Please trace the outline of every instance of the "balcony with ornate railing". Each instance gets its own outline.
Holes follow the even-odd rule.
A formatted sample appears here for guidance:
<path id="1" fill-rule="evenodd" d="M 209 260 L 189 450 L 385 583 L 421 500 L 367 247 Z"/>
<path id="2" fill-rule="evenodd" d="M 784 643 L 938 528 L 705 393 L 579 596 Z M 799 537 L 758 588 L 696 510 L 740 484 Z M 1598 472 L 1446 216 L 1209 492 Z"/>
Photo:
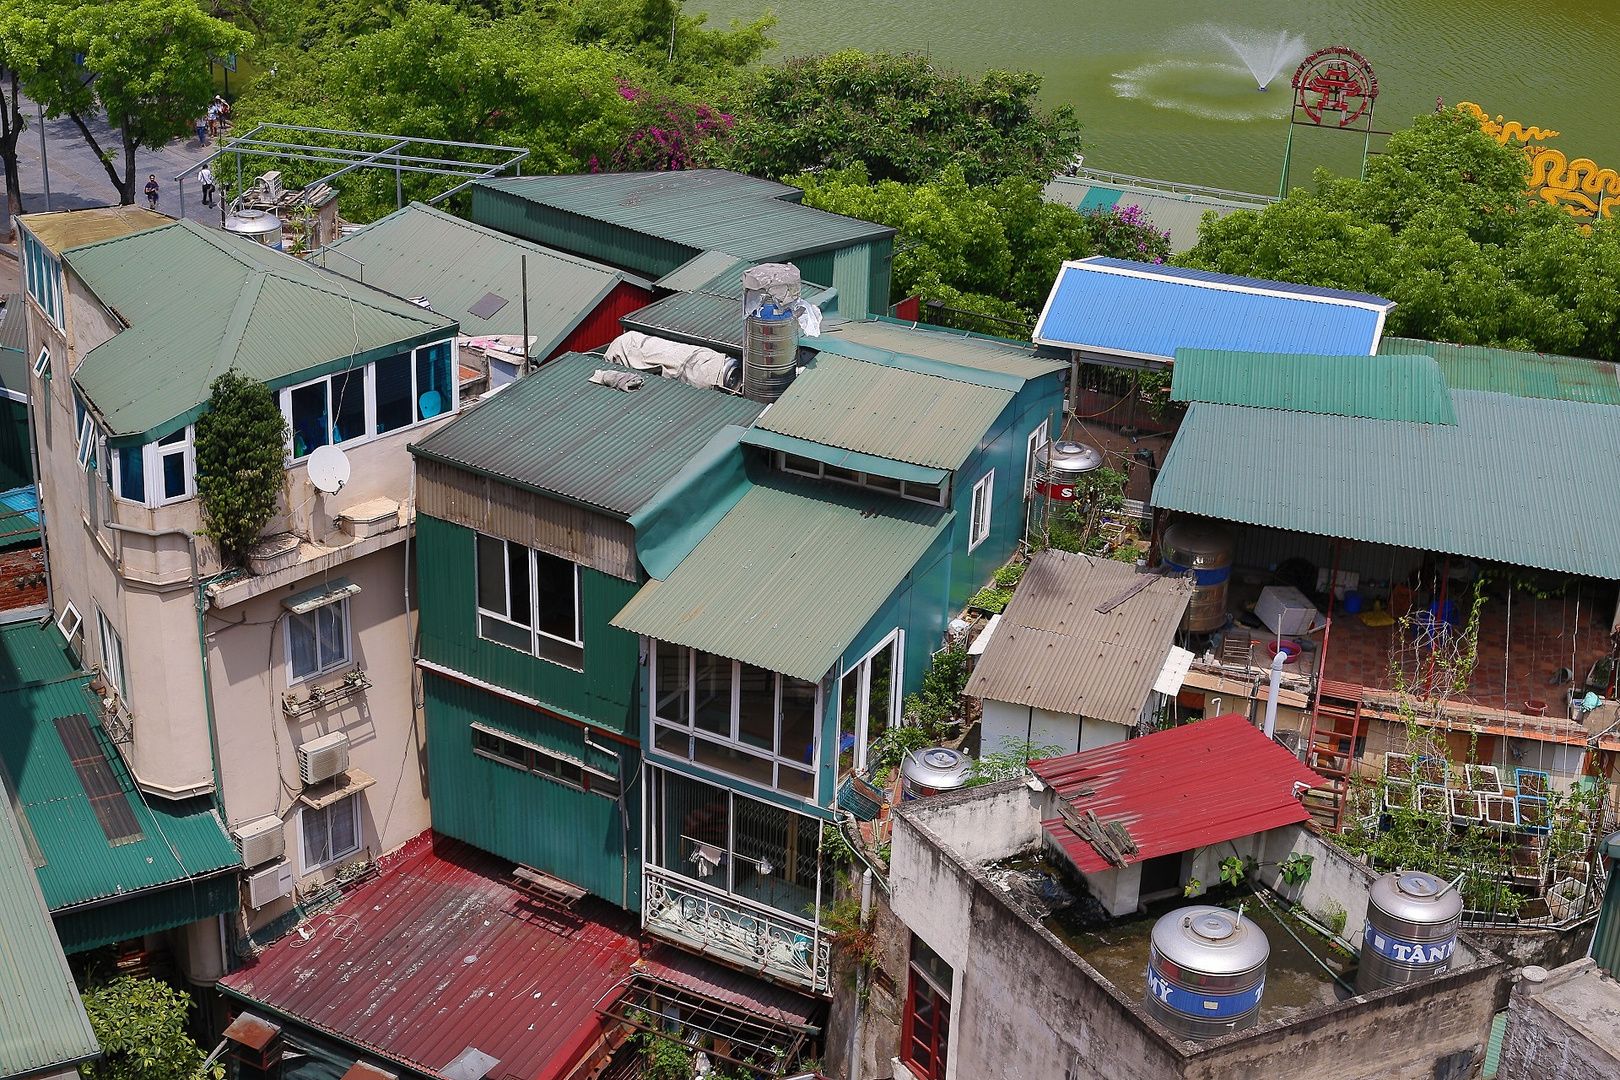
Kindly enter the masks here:
<path id="1" fill-rule="evenodd" d="M 701 884 L 689 878 L 650 865 L 644 869 L 643 910 L 645 929 L 675 944 L 744 967 L 770 979 L 798 986 L 820 994 L 829 993 L 831 935 L 817 924 Z"/>

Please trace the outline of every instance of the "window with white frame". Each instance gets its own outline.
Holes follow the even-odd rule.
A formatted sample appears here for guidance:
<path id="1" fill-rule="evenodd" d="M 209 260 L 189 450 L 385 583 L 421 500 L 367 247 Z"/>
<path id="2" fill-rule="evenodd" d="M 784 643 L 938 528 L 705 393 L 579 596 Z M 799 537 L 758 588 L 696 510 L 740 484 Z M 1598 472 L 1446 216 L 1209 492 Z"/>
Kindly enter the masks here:
<path id="1" fill-rule="evenodd" d="M 41 346 L 41 348 L 34 361 L 33 372 L 36 377 L 49 380 L 50 376 L 50 365 L 51 355 L 49 345 Z"/>
<path id="2" fill-rule="evenodd" d="M 102 669 L 104 676 L 122 699 L 128 699 L 125 671 L 124 649 L 121 639 L 98 604 L 96 608 L 97 627 Z"/>
<path id="3" fill-rule="evenodd" d="M 195 493 L 195 468 L 192 427 L 188 425 L 152 443 L 118 449 L 112 453 L 116 463 L 113 472 L 114 493 L 121 499 L 152 507 L 165 505 L 192 497 Z"/>
<path id="4" fill-rule="evenodd" d="M 870 746 L 899 720 L 903 632 L 897 629 L 859 662 L 846 670 L 840 681 L 839 702 L 839 773 L 852 769 L 859 771 L 866 770 Z"/>
<path id="5" fill-rule="evenodd" d="M 29 232 L 24 231 L 22 235 L 23 249 L 23 270 L 28 294 L 36 301 L 55 327 L 62 330 L 64 323 L 61 265 L 57 257 Z"/>
<path id="6" fill-rule="evenodd" d="M 972 551 L 990 535 L 993 509 L 993 492 L 994 470 L 992 469 L 973 487 L 969 527 L 969 540 L 968 551 Z"/>
<path id="7" fill-rule="evenodd" d="M 948 492 L 948 483 L 930 484 L 895 479 L 877 474 L 847 469 L 785 452 L 777 452 L 777 466 L 780 471 L 791 474 L 831 480 L 841 483 L 878 490 L 930 505 L 944 506 Z"/>
<path id="8" fill-rule="evenodd" d="M 1047 422 L 1043 422 L 1039 427 L 1030 433 L 1027 440 L 1026 461 L 1024 476 L 1024 489 L 1026 497 L 1032 493 L 1035 476 L 1039 462 L 1039 451 L 1048 443 L 1049 437 Z"/>
<path id="9" fill-rule="evenodd" d="M 655 640 L 651 658 L 652 710 L 655 748 L 667 754 L 798 796 L 811 798 L 814 792 L 821 693 L 818 684 L 724 657 Z"/>
<path id="10" fill-rule="evenodd" d="M 575 669 L 583 668 L 582 617 L 580 607 L 581 571 L 577 563 L 485 534 L 476 534 L 476 560 L 478 633 L 481 637 Z"/>
<path id="11" fill-rule="evenodd" d="M 348 603 L 346 598 L 311 609 L 304 613 L 289 613 L 286 617 L 286 642 L 289 671 L 289 685 L 330 672 L 348 663 L 350 653 Z"/>
<path id="12" fill-rule="evenodd" d="M 362 796 L 358 793 L 319 808 L 306 805 L 300 808 L 301 828 L 301 872 L 309 874 L 358 852 L 361 846 L 360 840 L 359 801 Z"/>
<path id="13" fill-rule="evenodd" d="M 456 410 L 459 405 L 453 343 L 447 340 L 283 389 L 280 393 L 281 408 L 290 428 L 292 458 L 303 459 L 320 446 L 361 441 L 399 430 Z"/>
<path id="14" fill-rule="evenodd" d="M 473 754 L 510 767 L 539 776 L 577 790 L 588 791 L 610 799 L 618 799 L 622 790 L 619 778 L 606 770 L 594 767 L 569 754 L 541 746 L 479 723 L 472 723 L 471 728 Z"/>
<path id="15" fill-rule="evenodd" d="M 77 441 L 77 460 L 80 467 L 93 472 L 96 467 L 96 452 L 99 439 L 99 433 L 93 418 L 81 400 L 75 397 L 75 406 Z"/>

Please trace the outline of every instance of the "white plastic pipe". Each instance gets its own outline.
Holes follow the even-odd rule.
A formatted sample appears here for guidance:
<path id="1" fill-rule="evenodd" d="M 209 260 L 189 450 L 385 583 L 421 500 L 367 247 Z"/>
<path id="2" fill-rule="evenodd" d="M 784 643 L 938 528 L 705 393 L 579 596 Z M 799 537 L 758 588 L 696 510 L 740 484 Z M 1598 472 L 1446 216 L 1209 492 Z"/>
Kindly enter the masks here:
<path id="1" fill-rule="evenodd" d="M 1274 656 L 1270 673 L 1269 696 L 1265 714 L 1264 733 L 1267 738 L 1273 738 L 1275 730 L 1277 707 L 1283 665 L 1289 657 L 1288 650 L 1280 648 Z"/>

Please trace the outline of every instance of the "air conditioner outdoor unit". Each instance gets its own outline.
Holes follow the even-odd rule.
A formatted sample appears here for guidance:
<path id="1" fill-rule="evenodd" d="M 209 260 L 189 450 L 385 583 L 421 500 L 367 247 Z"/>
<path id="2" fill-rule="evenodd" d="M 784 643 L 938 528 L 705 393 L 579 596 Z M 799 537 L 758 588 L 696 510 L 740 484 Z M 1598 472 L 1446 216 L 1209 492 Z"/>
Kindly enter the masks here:
<path id="1" fill-rule="evenodd" d="M 269 816 L 242 823 L 232 832 L 242 855 L 244 866 L 250 869 L 259 865 L 282 857 L 285 851 L 285 838 L 282 820 L 276 816 Z"/>
<path id="2" fill-rule="evenodd" d="M 290 863 L 284 860 L 248 876 L 249 905 L 255 909 L 262 908 L 277 899 L 291 893 L 293 888 L 293 872 Z"/>
<path id="3" fill-rule="evenodd" d="M 348 754 L 349 740 L 343 732 L 335 732 L 298 745 L 297 752 L 302 782 L 307 785 L 319 783 L 330 779 L 348 768 Z"/>

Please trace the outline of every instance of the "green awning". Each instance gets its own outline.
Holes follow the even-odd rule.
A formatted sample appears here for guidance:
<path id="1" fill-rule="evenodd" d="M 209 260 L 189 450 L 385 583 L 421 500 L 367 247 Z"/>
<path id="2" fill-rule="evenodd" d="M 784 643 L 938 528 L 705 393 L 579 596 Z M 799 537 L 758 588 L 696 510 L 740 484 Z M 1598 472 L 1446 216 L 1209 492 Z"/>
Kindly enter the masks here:
<path id="1" fill-rule="evenodd" d="M 201 880 L 187 880 L 108 902 L 92 904 L 80 909 L 53 912 L 53 919 L 65 953 L 76 953 L 135 938 L 237 910 L 240 903 L 240 891 L 235 867 Z"/>
<path id="2" fill-rule="evenodd" d="M 950 478 L 949 470 L 916 465 L 828 445 L 768 430 L 753 427 L 740 440 L 746 444 L 784 452 L 842 468 L 920 484 L 942 485 Z"/>

